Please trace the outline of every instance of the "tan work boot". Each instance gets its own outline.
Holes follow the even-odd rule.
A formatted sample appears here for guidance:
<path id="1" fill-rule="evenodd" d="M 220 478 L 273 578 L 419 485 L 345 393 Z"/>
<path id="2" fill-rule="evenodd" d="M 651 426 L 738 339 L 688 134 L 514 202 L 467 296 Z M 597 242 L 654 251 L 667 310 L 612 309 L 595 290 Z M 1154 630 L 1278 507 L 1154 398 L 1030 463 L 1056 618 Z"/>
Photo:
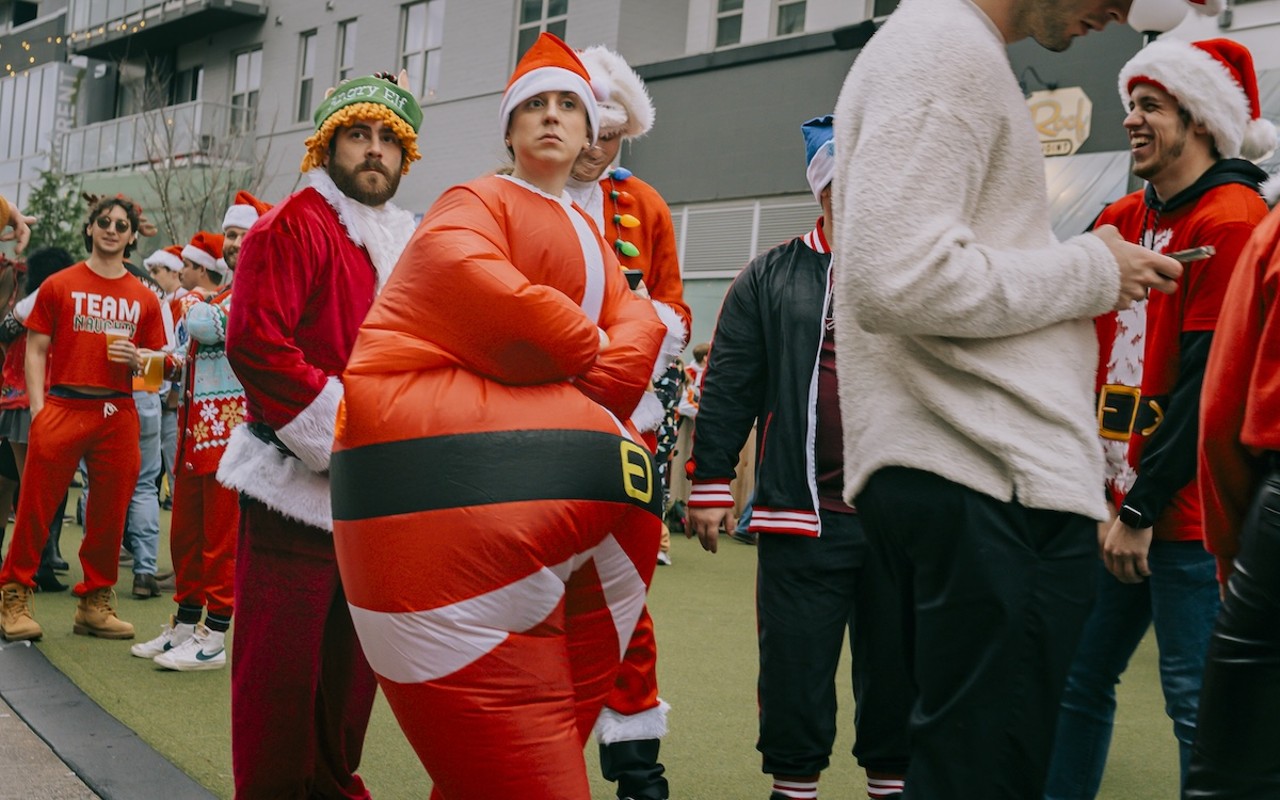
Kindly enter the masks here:
<path id="1" fill-rule="evenodd" d="M 42 629 L 32 616 L 31 607 L 33 590 L 19 583 L 13 582 L 0 587 L 0 634 L 10 641 L 29 640 L 39 639 L 42 635 Z"/>
<path id="2" fill-rule="evenodd" d="M 74 617 L 74 634 L 87 635 L 110 639 L 134 639 L 135 632 L 132 624 L 119 619 L 111 603 L 112 588 L 104 587 L 90 592 L 80 598 Z"/>

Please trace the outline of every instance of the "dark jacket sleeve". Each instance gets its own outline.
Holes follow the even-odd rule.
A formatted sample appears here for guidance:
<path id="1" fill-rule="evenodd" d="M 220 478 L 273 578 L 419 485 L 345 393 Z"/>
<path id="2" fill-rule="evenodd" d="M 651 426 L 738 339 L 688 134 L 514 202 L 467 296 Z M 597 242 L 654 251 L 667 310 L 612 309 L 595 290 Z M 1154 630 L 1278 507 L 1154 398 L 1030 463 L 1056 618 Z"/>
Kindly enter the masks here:
<path id="1" fill-rule="evenodd" d="M 733 283 L 723 303 L 712 340 L 695 428 L 692 451 L 694 483 L 729 480 L 734 476 L 740 452 L 761 407 L 767 379 L 767 367 L 761 306 L 766 298 L 760 293 L 763 261 L 758 259 L 747 266 Z"/>
<path id="2" fill-rule="evenodd" d="M 1180 338 L 1179 376 L 1170 395 L 1163 421 L 1146 443 L 1137 468 L 1138 476 L 1133 487 L 1125 497 L 1124 504 L 1141 512 L 1146 519 L 1153 521 L 1160 517 L 1176 493 L 1195 478 L 1198 458 L 1199 416 L 1201 390 L 1210 347 L 1213 336 L 1213 331 L 1184 332 Z"/>

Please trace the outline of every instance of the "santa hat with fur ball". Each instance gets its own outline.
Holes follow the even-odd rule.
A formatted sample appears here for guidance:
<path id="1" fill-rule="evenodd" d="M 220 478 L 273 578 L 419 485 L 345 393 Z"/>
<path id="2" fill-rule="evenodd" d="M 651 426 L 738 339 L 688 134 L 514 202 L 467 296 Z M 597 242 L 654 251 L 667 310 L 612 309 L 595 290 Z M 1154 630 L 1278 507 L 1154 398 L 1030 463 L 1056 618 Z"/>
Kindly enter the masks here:
<path id="1" fill-rule="evenodd" d="M 181 254 L 183 258 L 207 270 L 221 274 L 227 270 L 226 262 L 222 258 L 224 237 L 220 234 L 202 231 L 195 234 L 188 245 L 183 248 Z"/>
<path id="2" fill-rule="evenodd" d="M 143 266 L 149 269 L 154 266 L 161 266 L 173 272 L 180 272 L 183 266 L 182 255 L 182 248 L 177 245 L 173 245 L 156 251 L 143 261 Z"/>
<path id="3" fill-rule="evenodd" d="M 225 232 L 227 228 L 234 227 L 249 229 L 261 216 L 271 209 L 271 205 L 260 201 L 247 191 L 240 190 L 236 193 L 233 203 L 227 210 L 221 228 Z"/>
<path id="4" fill-rule="evenodd" d="M 507 85 L 500 105 L 500 131 L 506 133 L 512 112 L 522 103 L 539 94 L 550 91 L 573 92 L 579 97 L 586 109 L 592 143 L 596 140 L 600 126 L 597 98 L 604 96 L 592 83 L 591 76 L 574 50 L 553 34 L 543 32 L 520 60 Z"/>
<path id="5" fill-rule="evenodd" d="M 1128 108 L 1133 87 L 1141 83 L 1153 84 L 1172 95 L 1194 120 L 1206 125 L 1222 157 L 1260 161 L 1276 149 L 1277 130 L 1269 120 L 1261 117 L 1257 82 L 1251 54 L 1246 47 L 1234 41 L 1222 38 L 1193 42 L 1162 38 L 1140 50 L 1120 71 L 1119 86 L 1122 103 Z"/>
<path id="6" fill-rule="evenodd" d="M 599 102 L 599 136 L 619 135 L 626 139 L 635 139 L 643 136 L 652 128 L 655 116 L 653 103 L 642 79 L 619 54 L 598 44 L 583 50 L 579 55 L 590 76 L 593 86 L 601 90 L 602 97 Z"/>

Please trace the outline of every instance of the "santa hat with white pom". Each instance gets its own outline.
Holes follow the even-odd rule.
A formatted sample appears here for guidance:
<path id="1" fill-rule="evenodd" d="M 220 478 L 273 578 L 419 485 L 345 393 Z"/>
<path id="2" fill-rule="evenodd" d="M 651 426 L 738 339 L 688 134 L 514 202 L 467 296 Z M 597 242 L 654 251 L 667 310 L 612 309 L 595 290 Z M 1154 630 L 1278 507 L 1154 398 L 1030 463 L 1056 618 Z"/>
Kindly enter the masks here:
<path id="1" fill-rule="evenodd" d="M 1172 95 L 1194 120 L 1205 125 L 1212 136 L 1219 154 L 1225 158 L 1244 158 L 1255 162 L 1264 159 L 1276 149 L 1277 133 L 1274 124 L 1261 116 L 1258 86 L 1251 53 L 1245 46 L 1232 40 L 1222 38 L 1193 42 L 1162 38 L 1141 49 L 1120 71 L 1119 86 L 1122 103 L 1128 109 L 1133 88 L 1142 83 L 1155 85 Z"/>

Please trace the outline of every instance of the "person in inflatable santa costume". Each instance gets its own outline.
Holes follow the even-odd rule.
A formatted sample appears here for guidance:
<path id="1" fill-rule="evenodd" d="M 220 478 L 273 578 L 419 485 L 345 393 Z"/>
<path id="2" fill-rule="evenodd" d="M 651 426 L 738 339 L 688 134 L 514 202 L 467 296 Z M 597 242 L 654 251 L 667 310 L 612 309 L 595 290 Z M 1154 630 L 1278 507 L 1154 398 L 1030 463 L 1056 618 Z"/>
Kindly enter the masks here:
<path id="1" fill-rule="evenodd" d="M 502 99 L 500 119 L 515 164 L 511 174 L 485 177 L 447 190 L 427 213 L 361 330 L 345 374 L 331 466 L 335 546 L 351 613 L 363 649 L 408 739 L 433 780 L 439 800 L 590 800 L 583 749 L 616 675 L 656 563 L 661 495 L 648 450 L 629 420 L 667 346 L 678 349 L 680 332 L 669 332 L 648 302 L 633 295 L 611 249 L 564 190 L 573 162 L 597 135 L 597 110 L 589 75 L 574 52 L 555 36 L 544 33 L 519 62 Z"/>

